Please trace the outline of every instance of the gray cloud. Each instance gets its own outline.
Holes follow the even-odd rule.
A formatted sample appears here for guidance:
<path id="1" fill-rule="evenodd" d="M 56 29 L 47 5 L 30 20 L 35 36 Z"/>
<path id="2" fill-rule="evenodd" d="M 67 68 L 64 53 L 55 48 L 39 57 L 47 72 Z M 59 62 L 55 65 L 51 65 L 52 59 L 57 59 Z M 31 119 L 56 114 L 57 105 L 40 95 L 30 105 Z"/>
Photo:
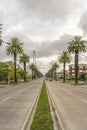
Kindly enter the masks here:
<path id="1" fill-rule="evenodd" d="M 16 36 L 20 38 L 20 39 L 24 44 L 23 48 L 24 48 L 25 53 L 27 53 L 31 58 L 33 54 L 33 50 L 37 51 L 36 52 L 37 61 L 39 58 L 41 61 L 39 61 L 38 65 L 43 67 L 43 62 L 45 62 L 46 59 L 55 55 L 58 55 L 61 51 L 66 50 L 67 46 L 67 42 L 70 41 L 72 33 L 73 28 L 70 29 L 70 27 L 72 27 L 74 23 L 74 18 L 78 16 L 79 18 L 81 13 L 78 12 L 82 12 L 82 8 L 84 8 L 83 4 L 85 0 L 82 1 L 80 0 L 35 0 L 0 0 L 0 22 L 3 23 L 3 38 L 5 42 L 9 41 L 10 38 L 14 36 Z M 7 59 L 11 59 L 13 57 L 7 56 L 6 55 L 5 46 L 4 44 L 1 48 L 0 46 L 0 60 L 2 61 Z M 80 27 L 85 31 L 83 32 L 87 32 L 86 20 L 87 18 L 86 14 L 83 14 L 82 19 L 81 17 Z M 69 23 L 69 27 L 68 24 L 68 23 L 71 18 L 72 22 Z M 63 33 L 69 33 L 69 30 L 71 35 L 65 34 Z M 47 58 L 42 61 L 41 58 Z M 44 66 L 46 66 L 45 63 Z"/>
<path id="2" fill-rule="evenodd" d="M 87 34 L 87 11 L 83 13 L 80 20 L 79 25 L 79 27 L 83 30 L 84 34 Z"/>
<path id="3" fill-rule="evenodd" d="M 58 30 L 61 30 L 60 26 L 62 26 L 62 30 L 65 24 L 67 16 L 69 16 L 73 11 L 73 14 L 77 7 L 79 3 L 80 2 L 75 2 L 75 0 L 54 0 L 56 1 L 50 0 L 14 0 L 9 0 L 7 3 L 6 0 L 1 0 L 0 3 L 0 19 L 3 24 L 3 35 L 5 36 L 5 40 L 8 37 L 12 37 L 12 35 L 14 35 L 20 37 L 20 35 L 29 35 L 27 36 L 33 39 L 43 40 L 48 38 L 49 39 L 58 35 L 59 35 L 60 31 L 58 33 Z M 73 9 L 74 7 L 74 11 Z M 23 38 L 22 36 L 21 38 Z"/>
<path id="4" fill-rule="evenodd" d="M 43 0 L 45 1 L 41 0 L 19 0 L 20 3 L 22 8 L 25 10 L 25 9 L 28 10 L 24 13 L 28 12 L 26 13 L 29 14 L 31 17 L 31 15 L 36 16 L 43 20 L 56 20 L 64 18 L 71 12 L 72 12 L 73 7 L 75 7 L 75 3 L 77 3 L 72 0 L 54 0 L 56 1 L 50 0 Z"/>
<path id="5" fill-rule="evenodd" d="M 64 35 L 60 37 L 61 38 L 53 41 L 46 41 L 39 43 L 41 42 L 37 43 L 39 42 L 35 42 L 30 39 L 27 37 L 28 36 L 22 38 L 25 40 L 21 41 L 25 44 L 23 46 L 25 53 L 27 53 L 31 58 L 33 56 L 33 52 L 35 49 L 37 58 L 46 57 L 46 58 L 52 56 L 53 55 L 57 55 L 61 52 L 60 51 L 66 50 L 67 48 L 67 44 L 70 40 L 72 37 L 71 35 L 64 34 Z M 2 59 L 7 57 L 3 55 L 6 55 L 5 46 L 7 45 L 2 46 L 4 47 L 0 47 L 0 50 L 3 50 L 1 51 L 2 55 Z M 5 52 L 4 54 L 2 53 Z"/>
<path id="6" fill-rule="evenodd" d="M 60 37 L 61 38 L 53 41 L 46 41 L 41 43 L 41 45 L 36 48 L 37 53 L 38 57 L 45 57 L 54 55 L 58 55 L 60 52 L 61 51 L 68 49 L 67 48 L 67 43 L 71 40 L 72 36 L 70 35 L 64 34 L 64 35 Z"/>
<path id="7" fill-rule="evenodd" d="M 0 3 L 0 14 L 1 22 L 3 22 L 3 24 L 8 24 L 8 26 L 14 25 L 14 26 L 20 23 L 24 23 L 22 24 L 29 23 L 31 21 L 33 22 L 39 20 L 37 19 L 44 21 L 42 20 L 48 21 L 52 21 L 61 20 L 61 22 L 64 22 L 64 18 L 66 21 L 66 18 L 69 14 L 73 12 L 72 10 L 74 7 L 74 11 L 75 10 L 77 6 L 75 5 L 77 5 L 75 1 L 71 0 L 54 0 L 56 1 L 50 0 L 21 0 L 9 0 L 8 2 L 5 0 L 1 0 Z"/>
<path id="8" fill-rule="evenodd" d="M 26 39 L 28 39 L 28 43 L 27 40 L 24 40 L 24 48 L 25 52 L 31 56 L 32 58 L 33 54 L 33 50 L 37 51 L 36 52 L 37 59 L 38 58 L 45 57 L 49 57 L 53 55 L 57 55 L 61 52 L 67 49 L 67 45 L 69 45 L 67 43 L 71 40 L 72 36 L 67 34 L 64 34 L 64 35 L 59 38 L 61 39 L 57 39 L 52 41 L 44 41 L 40 43 L 41 42 L 35 42 L 27 38 L 23 38 Z"/>

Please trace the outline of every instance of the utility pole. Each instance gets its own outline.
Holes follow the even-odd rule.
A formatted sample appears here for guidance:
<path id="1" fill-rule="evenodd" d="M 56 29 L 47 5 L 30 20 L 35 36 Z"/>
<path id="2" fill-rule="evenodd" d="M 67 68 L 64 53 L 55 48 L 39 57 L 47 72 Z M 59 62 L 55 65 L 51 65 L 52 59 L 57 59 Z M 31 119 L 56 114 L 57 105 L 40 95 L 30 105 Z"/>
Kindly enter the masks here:
<path id="1" fill-rule="evenodd" d="M 33 64 L 36 65 L 36 53 L 34 49 L 33 54 Z"/>
<path id="2" fill-rule="evenodd" d="M 33 54 L 33 63 L 36 67 L 36 53 L 34 49 Z M 35 78 L 35 71 L 33 71 L 33 73 L 32 77 Z"/>

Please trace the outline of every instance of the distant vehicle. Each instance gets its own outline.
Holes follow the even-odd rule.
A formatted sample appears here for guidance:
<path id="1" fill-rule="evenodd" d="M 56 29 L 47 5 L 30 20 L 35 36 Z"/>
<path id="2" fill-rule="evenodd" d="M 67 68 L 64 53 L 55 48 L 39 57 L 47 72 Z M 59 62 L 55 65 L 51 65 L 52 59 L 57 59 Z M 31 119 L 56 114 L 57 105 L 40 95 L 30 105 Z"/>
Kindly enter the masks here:
<path id="1" fill-rule="evenodd" d="M 49 81 L 52 81 L 52 78 L 50 78 Z"/>
<path id="2" fill-rule="evenodd" d="M 46 80 L 48 80 L 48 77 L 45 77 Z"/>

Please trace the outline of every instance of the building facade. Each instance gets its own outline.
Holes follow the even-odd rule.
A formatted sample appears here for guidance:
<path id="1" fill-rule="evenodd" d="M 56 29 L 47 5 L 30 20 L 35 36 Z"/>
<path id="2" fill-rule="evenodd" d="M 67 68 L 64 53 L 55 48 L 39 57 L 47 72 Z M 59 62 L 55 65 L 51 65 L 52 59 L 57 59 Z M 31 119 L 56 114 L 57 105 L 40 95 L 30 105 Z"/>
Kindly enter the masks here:
<path id="1" fill-rule="evenodd" d="M 81 75 L 87 73 L 87 64 L 79 64 L 78 67 L 78 74 Z M 70 65 L 69 66 L 69 73 L 71 77 L 75 77 L 75 66 L 76 65 L 72 64 Z"/>

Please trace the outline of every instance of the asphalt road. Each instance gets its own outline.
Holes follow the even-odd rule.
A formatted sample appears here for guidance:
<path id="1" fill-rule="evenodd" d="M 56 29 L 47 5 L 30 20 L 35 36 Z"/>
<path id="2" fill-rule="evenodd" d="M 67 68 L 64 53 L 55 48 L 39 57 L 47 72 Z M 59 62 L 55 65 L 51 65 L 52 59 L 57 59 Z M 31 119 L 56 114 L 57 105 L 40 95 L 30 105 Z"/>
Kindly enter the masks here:
<path id="1" fill-rule="evenodd" d="M 22 84 L 14 86 L 7 87 L 3 88 L 0 88 L 0 130 L 21 130 L 25 121 L 25 120 L 27 116 L 27 115 L 31 109 L 32 106 L 35 101 L 35 100 L 39 93 L 42 85 L 42 79 L 40 79 L 38 80 L 32 81 L 29 83 Z"/>
<path id="2" fill-rule="evenodd" d="M 78 86 L 76 88 L 76 86 L 60 83 L 57 82 L 59 81 L 47 81 L 46 83 L 51 97 L 54 102 L 58 113 L 62 124 L 64 129 L 65 130 L 87 130 L 87 88 L 83 88 Z"/>

